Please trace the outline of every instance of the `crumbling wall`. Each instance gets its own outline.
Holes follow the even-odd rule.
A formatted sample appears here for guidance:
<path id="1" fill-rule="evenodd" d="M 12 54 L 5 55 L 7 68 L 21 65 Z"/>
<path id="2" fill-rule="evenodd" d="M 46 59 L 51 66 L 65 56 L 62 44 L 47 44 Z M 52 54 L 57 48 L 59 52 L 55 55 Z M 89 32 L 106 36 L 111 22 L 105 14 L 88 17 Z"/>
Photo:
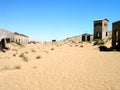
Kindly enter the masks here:
<path id="1" fill-rule="evenodd" d="M 112 45 L 113 47 L 117 47 L 118 50 L 120 50 L 120 21 L 119 21 L 112 23 Z"/>

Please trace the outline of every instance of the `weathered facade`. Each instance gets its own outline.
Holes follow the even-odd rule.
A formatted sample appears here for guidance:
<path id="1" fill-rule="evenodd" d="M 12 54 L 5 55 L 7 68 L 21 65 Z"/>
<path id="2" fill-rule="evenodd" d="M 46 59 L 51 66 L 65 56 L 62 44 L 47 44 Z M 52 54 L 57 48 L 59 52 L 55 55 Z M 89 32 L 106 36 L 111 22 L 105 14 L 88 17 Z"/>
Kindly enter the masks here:
<path id="1" fill-rule="evenodd" d="M 23 45 L 28 44 L 29 40 L 29 37 L 25 35 L 17 33 L 13 33 L 4 29 L 0 29 L 0 49 L 5 49 L 6 47 L 6 43 L 16 42 L 17 43 L 21 45 Z"/>
<path id="2" fill-rule="evenodd" d="M 120 52 L 120 21 L 119 21 L 112 23 L 112 45 L 113 47 L 117 47 L 117 48 Z"/>
<path id="3" fill-rule="evenodd" d="M 0 49 L 5 49 L 6 47 L 6 43 L 8 43 L 13 42 L 14 36 L 14 34 L 13 33 L 3 29 L 0 29 Z"/>
<path id="4" fill-rule="evenodd" d="M 14 34 L 11 32 L 4 29 L 0 29 L 0 41 L 3 39 L 5 39 L 7 43 L 8 43 L 12 42 L 14 38 Z"/>
<path id="5" fill-rule="evenodd" d="M 109 20 L 107 19 L 102 19 L 98 20 L 95 20 L 94 23 L 94 39 L 98 39 L 107 40 L 108 38 L 108 24 Z"/>
<path id="6" fill-rule="evenodd" d="M 29 40 L 29 37 L 25 35 L 15 32 L 14 35 L 14 42 L 15 42 L 22 45 L 28 44 Z"/>
<path id="7" fill-rule="evenodd" d="M 82 34 L 82 41 L 92 41 L 93 39 L 93 35 L 89 34 L 85 33 L 87 34 Z"/>

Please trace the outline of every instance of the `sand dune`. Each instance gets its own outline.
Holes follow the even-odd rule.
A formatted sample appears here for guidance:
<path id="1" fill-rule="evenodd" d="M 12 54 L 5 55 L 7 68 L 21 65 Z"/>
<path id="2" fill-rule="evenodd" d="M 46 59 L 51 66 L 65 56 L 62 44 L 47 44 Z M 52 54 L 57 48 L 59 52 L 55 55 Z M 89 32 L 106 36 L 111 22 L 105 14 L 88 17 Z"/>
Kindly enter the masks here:
<path id="1" fill-rule="evenodd" d="M 9 51 L 5 52 L 7 53 L 0 52 L 0 90 L 120 90 L 120 53 L 118 52 L 101 52 L 98 50 L 98 46 L 91 46 L 94 44 L 90 43 L 78 43 L 80 42 L 75 43 L 66 41 L 61 41 L 57 43 L 45 43 L 29 44 L 24 47 L 20 47 L 16 45 L 10 44 L 7 46 L 11 47 Z M 108 46 L 111 44 L 107 44 Z"/>

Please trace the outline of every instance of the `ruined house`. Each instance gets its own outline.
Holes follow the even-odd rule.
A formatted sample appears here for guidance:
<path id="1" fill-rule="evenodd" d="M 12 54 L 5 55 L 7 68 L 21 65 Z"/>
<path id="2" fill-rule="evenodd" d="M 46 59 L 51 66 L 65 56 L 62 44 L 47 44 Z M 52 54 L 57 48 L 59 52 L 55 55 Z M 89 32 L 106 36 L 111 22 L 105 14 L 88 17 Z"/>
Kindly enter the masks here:
<path id="1" fill-rule="evenodd" d="M 107 19 L 98 19 L 100 20 L 95 20 L 94 23 L 94 39 L 101 39 L 106 41 L 108 38 L 108 24 L 109 20 Z"/>
<path id="2" fill-rule="evenodd" d="M 28 44 L 29 40 L 29 37 L 23 34 L 22 34 L 15 32 L 14 35 L 14 42 L 19 43 L 17 44 L 23 45 Z"/>
<path id="3" fill-rule="evenodd" d="M 14 34 L 11 32 L 4 29 L 0 29 L 0 40 L 5 39 L 7 43 L 8 43 L 12 42 L 14 38 Z"/>
<path id="4" fill-rule="evenodd" d="M 85 33 L 86 34 L 82 34 L 82 41 L 92 41 L 93 39 L 93 35 Z"/>
<path id="5" fill-rule="evenodd" d="M 4 29 L 0 29 L 0 49 L 5 49 L 6 47 L 6 43 L 16 42 L 17 43 L 21 45 L 23 45 L 28 44 L 29 40 L 29 37 L 25 35 L 17 33 L 15 33 L 8 31 Z"/>
<path id="6" fill-rule="evenodd" d="M 120 52 L 120 21 L 116 21 L 118 22 L 113 22 L 112 25 L 112 47 L 116 47 Z"/>
<path id="7" fill-rule="evenodd" d="M 5 49 L 6 47 L 6 43 L 10 43 L 13 42 L 14 36 L 14 34 L 13 33 L 8 31 L 4 29 L 0 29 L 0 49 Z"/>

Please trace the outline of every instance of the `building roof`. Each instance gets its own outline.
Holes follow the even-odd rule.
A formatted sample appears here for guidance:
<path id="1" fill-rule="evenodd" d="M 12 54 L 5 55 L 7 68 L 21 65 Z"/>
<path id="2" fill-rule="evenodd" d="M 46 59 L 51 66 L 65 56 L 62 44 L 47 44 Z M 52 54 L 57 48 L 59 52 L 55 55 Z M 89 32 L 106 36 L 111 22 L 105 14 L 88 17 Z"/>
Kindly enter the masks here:
<path id="1" fill-rule="evenodd" d="M 92 34 L 84 33 L 86 34 L 82 34 L 83 37 L 83 35 L 87 35 L 94 36 Z"/>
<path id="2" fill-rule="evenodd" d="M 21 34 L 17 32 L 14 32 L 14 34 L 26 37 L 29 37 L 27 35 Z"/>
<path id="3" fill-rule="evenodd" d="M 105 20 L 109 22 L 109 20 L 105 18 L 106 19 L 97 19 L 93 21 L 101 21 Z"/>
<path id="4" fill-rule="evenodd" d="M 120 19 L 119 21 L 112 22 L 115 23 L 120 23 Z"/>

